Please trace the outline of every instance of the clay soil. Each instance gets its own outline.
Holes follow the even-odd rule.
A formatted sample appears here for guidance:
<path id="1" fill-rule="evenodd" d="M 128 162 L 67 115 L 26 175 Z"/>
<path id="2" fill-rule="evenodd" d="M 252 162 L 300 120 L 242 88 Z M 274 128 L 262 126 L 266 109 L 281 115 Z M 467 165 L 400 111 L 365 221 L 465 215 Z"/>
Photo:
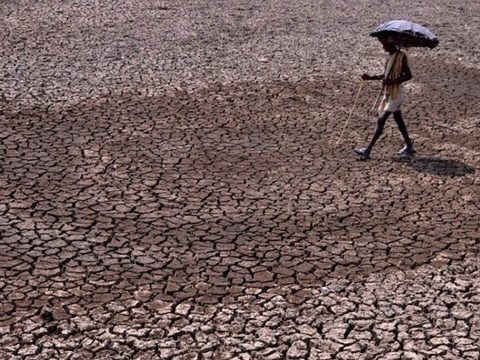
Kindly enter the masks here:
<path id="1" fill-rule="evenodd" d="M 0 10 L 0 359 L 170 359 L 174 360 L 247 359 L 479 359 L 480 355 L 480 80 L 479 55 L 480 2 L 472 0 L 379 1 L 250 0 L 234 1 L 181 0 L 165 1 L 87 0 L 3 1 Z M 365 145 L 377 124 L 371 108 L 380 86 L 374 82 L 365 83 L 351 118 L 337 144 L 359 86 L 360 73 L 381 74 L 385 55 L 379 43 L 367 35 L 376 25 L 397 17 L 425 24 L 441 38 L 437 49 L 406 49 L 413 74 L 403 112 L 418 153 L 412 158 L 397 156 L 403 140 L 392 120 L 368 161 L 357 161 L 352 149 Z"/>

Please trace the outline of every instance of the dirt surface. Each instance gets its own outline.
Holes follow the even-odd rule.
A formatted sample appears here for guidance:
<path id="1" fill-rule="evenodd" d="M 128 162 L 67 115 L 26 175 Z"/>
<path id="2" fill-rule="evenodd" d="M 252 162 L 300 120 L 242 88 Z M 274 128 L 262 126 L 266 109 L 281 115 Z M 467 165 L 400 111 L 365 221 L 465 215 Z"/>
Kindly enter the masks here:
<path id="1" fill-rule="evenodd" d="M 379 0 L 345 1 L 51 1 L 3 1 L 0 8 L 0 295 L 0 359 L 271 359 L 480 359 L 480 337 L 480 124 L 479 1 L 396 1 L 394 6 Z M 407 50 L 414 78 L 409 84 L 404 115 L 418 152 L 412 159 L 395 156 L 401 145 L 401 136 L 391 121 L 368 162 L 356 160 L 351 149 L 364 145 L 373 132 L 376 120 L 369 112 L 380 84 L 366 83 L 339 146 L 334 146 L 349 114 L 363 72 L 379 74 L 385 58 L 379 43 L 367 35 L 375 26 L 394 17 L 424 23 L 441 38 L 439 48 Z"/>

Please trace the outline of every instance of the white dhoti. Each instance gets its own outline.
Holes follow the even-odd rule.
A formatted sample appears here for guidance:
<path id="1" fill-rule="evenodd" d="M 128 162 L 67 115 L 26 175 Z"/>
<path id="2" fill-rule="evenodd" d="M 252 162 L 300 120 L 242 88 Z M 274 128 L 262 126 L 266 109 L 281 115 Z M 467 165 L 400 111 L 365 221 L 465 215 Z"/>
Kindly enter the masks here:
<path id="1" fill-rule="evenodd" d="M 405 98 L 406 90 L 404 84 L 399 84 L 398 90 L 394 96 L 384 94 L 382 99 L 379 105 L 378 110 L 379 115 L 382 116 L 384 112 L 395 112 L 400 110 Z"/>

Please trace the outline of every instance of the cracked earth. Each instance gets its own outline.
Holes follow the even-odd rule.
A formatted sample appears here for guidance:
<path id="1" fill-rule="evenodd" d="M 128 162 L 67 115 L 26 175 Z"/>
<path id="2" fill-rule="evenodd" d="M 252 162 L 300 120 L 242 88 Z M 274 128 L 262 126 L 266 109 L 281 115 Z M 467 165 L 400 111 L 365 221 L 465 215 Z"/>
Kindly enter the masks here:
<path id="1" fill-rule="evenodd" d="M 0 73 L 0 359 L 170 359 L 174 360 L 247 359 L 480 359 L 480 178 L 480 71 L 478 60 L 479 3 L 475 1 L 398 1 L 390 7 L 379 1 L 136 1 L 4 1 L 1 6 Z M 368 162 L 356 160 L 351 149 L 364 145 L 374 131 L 375 119 L 370 112 L 379 84 L 367 83 L 338 146 L 334 146 L 349 114 L 362 72 L 380 73 L 385 58 L 379 43 L 367 35 L 376 25 L 391 18 L 404 18 L 425 24 L 441 38 L 439 48 L 407 50 L 414 78 L 409 84 L 404 116 L 419 153 L 411 159 L 395 156 L 402 143 L 399 133 L 391 121 Z"/>

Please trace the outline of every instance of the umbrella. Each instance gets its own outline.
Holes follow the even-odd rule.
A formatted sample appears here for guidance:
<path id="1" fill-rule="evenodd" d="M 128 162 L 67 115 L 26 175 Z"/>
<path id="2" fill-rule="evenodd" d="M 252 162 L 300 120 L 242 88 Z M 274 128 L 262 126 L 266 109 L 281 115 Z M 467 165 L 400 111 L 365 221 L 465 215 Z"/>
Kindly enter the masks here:
<path id="1" fill-rule="evenodd" d="M 369 35 L 380 39 L 387 37 L 392 38 L 396 44 L 402 47 L 427 47 L 432 49 L 438 45 L 439 41 L 435 34 L 426 28 L 418 24 L 403 20 L 395 20 L 384 23 L 378 27 Z"/>

